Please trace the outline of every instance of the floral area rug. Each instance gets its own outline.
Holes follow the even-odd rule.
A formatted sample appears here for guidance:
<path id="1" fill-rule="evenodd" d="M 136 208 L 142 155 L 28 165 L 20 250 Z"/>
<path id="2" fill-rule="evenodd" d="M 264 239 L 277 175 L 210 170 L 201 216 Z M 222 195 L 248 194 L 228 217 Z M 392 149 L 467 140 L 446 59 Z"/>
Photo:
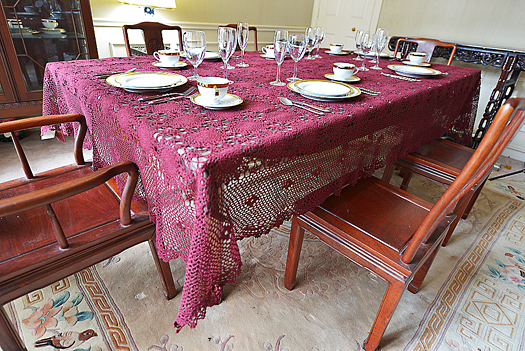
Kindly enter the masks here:
<path id="1" fill-rule="evenodd" d="M 298 274 L 299 284 L 290 292 L 282 285 L 288 242 L 289 225 L 285 224 L 268 235 L 239 242 L 243 261 L 242 273 L 235 284 L 226 286 L 221 304 L 208 309 L 206 318 L 200 321 L 195 329 L 185 327 L 177 334 L 172 326 L 180 304 L 180 293 L 170 301 L 166 300 L 147 244 L 140 244 L 118 255 L 47 287 L 22 297 L 4 306 L 29 350 L 55 350 L 57 339 L 68 339 L 66 350 L 91 351 L 109 350 L 208 351 L 254 350 L 267 351 L 358 351 L 367 335 L 387 284 L 371 273 L 358 267 L 311 236 L 305 237 Z M 523 350 L 525 295 L 523 275 L 525 258 L 525 209 L 520 199 L 486 189 L 481 194 L 468 219 L 460 223 L 447 247 L 441 249 L 418 294 L 405 292 L 380 344 L 380 350 Z M 413 177 L 409 191 L 434 202 L 442 189 L 433 183 Z M 184 264 L 174 259 L 170 264 L 179 292 L 184 282 Z"/>

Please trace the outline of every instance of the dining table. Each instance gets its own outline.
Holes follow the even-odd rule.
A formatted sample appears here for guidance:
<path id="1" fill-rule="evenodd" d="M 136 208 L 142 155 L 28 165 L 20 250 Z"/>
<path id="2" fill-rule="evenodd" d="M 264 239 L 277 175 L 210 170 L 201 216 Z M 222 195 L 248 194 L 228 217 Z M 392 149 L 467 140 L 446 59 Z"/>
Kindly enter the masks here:
<path id="1" fill-rule="evenodd" d="M 185 97 L 156 105 L 138 100 L 153 93 L 133 93 L 108 83 L 96 73 L 119 72 L 133 69 L 137 72 L 165 72 L 189 76 L 194 73 L 191 65 L 179 70 L 164 70 L 156 66 L 153 56 L 121 57 L 48 63 L 45 70 L 43 97 L 43 115 L 79 112 L 85 116 L 90 134 L 86 146 L 93 148 L 93 167 L 98 168 L 122 160 L 130 160 L 137 164 L 142 181 L 136 195 L 147 203 L 151 219 L 156 223 L 158 254 L 164 261 L 180 258 L 185 262 L 186 270 L 179 309 L 174 323 L 178 332 L 185 324 L 193 328 L 205 316 L 207 308 L 220 303 L 224 285 L 235 282 L 242 268 L 238 242 L 244 238 L 265 235 L 291 217 L 312 210 L 332 194 L 338 194 L 342 188 L 356 183 L 359 178 L 371 176 L 375 171 L 438 137 L 445 135 L 465 145 L 470 140 L 478 103 L 480 87 L 480 70 L 435 64 L 431 67 L 444 74 L 412 80 L 403 79 L 387 66 L 400 63 L 388 57 L 379 59 L 380 70 L 359 71 L 353 75 L 359 79 L 350 85 L 363 89 L 354 97 L 321 102 L 300 94 L 286 86 L 275 86 L 268 84 L 276 78 L 277 63 L 260 52 L 247 52 L 243 59 L 250 67 L 228 69 L 229 93 L 240 98 L 243 102 L 226 109 L 208 109 Z M 352 52 L 330 54 L 321 48 L 319 59 L 298 61 L 298 78 L 325 82 L 336 62 L 362 64 Z M 223 61 L 206 60 L 196 68 L 200 76 L 224 77 Z M 331 111 L 320 114 L 280 103 L 279 96 L 300 101 Z M 281 66 L 281 80 L 292 77 L 294 62 L 288 56 Z M 70 125 L 54 126 L 58 136 L 71 134 L 75 129 Z M 197 83 L 189 81 L 173 90 L 181 92 Z M 233 57 L 229 62 L 233 66 L 241 61 Z M 367 57 L 365 65 L 372 66 Z"/>

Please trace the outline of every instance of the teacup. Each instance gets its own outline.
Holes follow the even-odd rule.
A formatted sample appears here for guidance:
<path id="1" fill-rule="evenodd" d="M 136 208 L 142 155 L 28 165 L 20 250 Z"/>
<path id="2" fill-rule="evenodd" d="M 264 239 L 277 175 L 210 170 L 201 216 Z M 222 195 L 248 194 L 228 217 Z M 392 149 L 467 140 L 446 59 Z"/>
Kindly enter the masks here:
<path id="1" fill-rule="evenodd" d="M 154 51 L 153 55 L 155 58 L 163 64 L 170 66 L 175 65 L 178 61 L 179 63 L 180 56 L 180 52 L 177 50 L 159 50 L 155 52 Z"/>
<path id="2" fill-rule="evenodd" d="M 53 29 L 57 27 L 58 26 L 58 22 L 56 20 L 50 19 L 42 19 L 42 23 L 45 28 L 49 29 Z"/>
<path id="3" fill-rule="evenodd" d="M 207 101 L 212 102 L 222 99 L 227 93 L 230 82 L 228 79 L 217 77 L 200 77 L 197 81 L 198 88 L 199 92 L 203 99 Z"/>
<path id="4" fill-rule="evenodd" d="M 414 52 L 410 53 L 409 53 L 408 57 L 411 63 L 419 65 L 420 64 L 424 62 L 428 56 L 426 53 Z"/>
<path id="5" fill-rule="evenodd" d="M 350 63 L 343 63 L 339 62 L 333 64 L 333 71 L 335 76 L 339 78 L 346 79 L 350 77 L 355 73 L 356 69 L 355 65 Z"/>
<path id="6" fill-rule="evenodd" d="M 262 50 L 266 56 L 273 57 L 274 57 L 274 46 L 272 45 L 268 45 L 264 47 L 263 46 Z"/>
<path id="7" fill-rule="evenodd" d="M 331 43 L 330 46 L 330 51 L 334 53 L 341 53 L 342 50 L 344 46 L 343 44 L 333 43 Z"/>

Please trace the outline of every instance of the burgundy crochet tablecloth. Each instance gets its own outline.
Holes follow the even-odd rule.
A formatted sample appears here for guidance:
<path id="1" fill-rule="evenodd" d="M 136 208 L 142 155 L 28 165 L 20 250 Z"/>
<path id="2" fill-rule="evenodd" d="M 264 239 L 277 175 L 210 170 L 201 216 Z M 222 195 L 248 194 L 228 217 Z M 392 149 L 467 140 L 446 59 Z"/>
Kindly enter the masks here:
<path id="1" fill-rule="evenodd" d="M 207 307 L 219 303 L 223 285 L 234 282 L 240 273 L 241 263 L 237 241 L 243 238 L 265 234 L 291 216 L 311 210 L 332 193 L 338 193 L 345 184 L 356 182 L 359 177 L 369 176 L 377 169 L 447 132 L 462 142 L 469 140 L 477 107 L 480 83 L 480 71 L 452 66 L 432 65 L 449 75 L 413 82 L 382 76 L 379 72 L 394 73 L 385 67 L 393 61 L 381 60 L 382 71 L 358 72 L 361 82 L 354 85 L 382 92 L 379 96 L 364 95 L 339 102 L 309 101 L 287 88 L 268 85 L 275 78 L 276 64 L 254 52 L 247 52 L 245 58 L 250 67 L 228 70 L 228 78 L 234 81 L 229 91 L 245 100 L 240 106 L 221 111 L 207 110 L 186 99 L 155 105 L 138 102 L 138 98 L 147 94 L 128 93 L 95 77 L 95 73 L 127 70 L 135 67 L 140 71 L 156 71 L 152 57 L 114 58 L 50 63 L 46 66 L 43 103 L 45 115 L 78 112 L 86 116 L 94 152 L 94 163 L 97 168 L 126 158 L 138 164 L 142 180 L 141 196 L 147 201 L 152 219 L 156 222 L 158 254 L 165 260 L 182 257 L 187 267 L 179 312 L 174 325 L 179 328 L 187 324 L 194 327 L 199 319 L 204 318 Z M 322 53 L 323 59 L 299 61 L 299 78 L 324 79 L 325 73 L 332 73 L 333 62 L 353 62 L 353 56 L 332 56 Z M 282 105 L 277 96 L 293 98 L 328 108 L 333 112 L 320 116 L 297 108 Z M 223 76 L 222 62 L 203 62 L 197 71 L 203 76 Z M 287 59 L 282 66 L 282 80 L 292 75 L 294 61 Z M 192 74 L 193 68 L 174 72 L 187 76 Z M 63 132 L 70 133 L 69 126 L 61 126 Z M 182 92 L 187 86 L 176 88 Z"/>

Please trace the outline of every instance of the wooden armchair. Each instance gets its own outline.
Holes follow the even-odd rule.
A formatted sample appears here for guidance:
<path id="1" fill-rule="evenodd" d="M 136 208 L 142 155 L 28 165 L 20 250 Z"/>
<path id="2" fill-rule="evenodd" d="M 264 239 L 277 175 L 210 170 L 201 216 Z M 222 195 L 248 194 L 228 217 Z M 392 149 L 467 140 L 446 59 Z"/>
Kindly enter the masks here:
<path id="1" fill-rule="evenodd" d="M 254 50 L 257 51 L 258 51 L 257 32 L 257 28 L 254 26 L 249 26 L 249 31 L 253 31 L 254 37 Z M 237 24 L 227 24 L 222 27 L 228 27 L 237 29 Z M 237 49 L 239 49 L 238 46 L 237 44 Z"/>
<path id="2" fill-rule="evenodd" d="M 440 47 L 453 48 L 448 61 L 446 65 L 450 65 L 456 52 L 457 48 L 455 44 L 446 43 L 438 40 L 433 39 L 421 38 L 415 39 L 401 38 L 397 41 L 394 53 L 394 57 L 396 57 L 400 47 L 404 48 L 401 54 L 403 60 L 408 55 L 409 51 L 410 44 L 417 44 L 416 52 L 422 52 L 428 55 L 426 62 L 429 62 L 433 54 L 435 47 Z M 401 44 L 409 44 L 407 45 L 401 46 Z"/>
<path id="3" fill-rule="evenodd" d="M 124 36 L 124 40 L 128 57 L 131 56 L 131 49 L 128 34 L 128 29 L 139 29 L 143 31 L 144 38 L 146 51 L 147 55 L 152 55 L 156 51 L 164 49 L 164 45 L 163 41 L 162 32 L 164 30 L 178 30 L 179 48 L 182 52 L 182 29 L 178 26 L 172 26 L 166 25 L 156 22 L 142 22 L 137 24 L 131 25 L 125 25 L 122 27 Z"/>
<path id="4" fill-rule="evenodd" d="M 0 124 L 0 133 L 11 132 L 14 144 L 27 178 L 8 181 L 0 184 L 0 240 L 2 248 L 0 252 L 0 346 L 4 351 L 25 350 L 23 343 L 1 306 L 8 302 L 32 291 L 41 288 L 110 257 L 141 242 L 148 241 L 168 299 L 174 297 L 176 292 L 169 265 L 158 258 L 154 242 L 155 225 L 149 221 L 146 205 L 131 201 L 138 178 L 138 168 L 130 161 L 123 161 L 95 171 L 83 160 L 82 145 L 87 128 L 84 117 L 79 114 L 66 115 L 29 118 Z M 78 122 L 80 126 L 74 149 L 76 164 L 55 169 L 37 174 L 33 174 L 20 143 L 13 132 L 19 130 L 66 122 Z M 121 198 L 105 183 L 121 173 L 127 173 L 127 180 Z"/>
<path id="5" fill-rule="evenodd" d="M 388 284 L 386 291 L 364 346 L 364 350 L 371 351 L 376 349 L 401 296 L 407 286 L 410 291 L 417 292 L 446 234 L 448 227 L 454 218 L 452 210 L 457 202 L 477 183 L 484 179 L 494 163 L 512 136 L 520 127 L 525 117 L 525 99 L 512 99 L 502 106 L 482 142 L 460 173 L 434 206 L 429 203 L 374 177 L 359 180 L 356 185 L 346 187 L 339 196 L 332 195 L 321 205 L 306 214 L 293 217 L 284 283 L 288 289 L 292 289 L 297 283 L 296 279 L 299 257 L 305 229 L 309 230 L 329 246 L 338 251 L 357 264 L 382 277 Z M 512 119 L 514 110 L 518 111 Z"/>

